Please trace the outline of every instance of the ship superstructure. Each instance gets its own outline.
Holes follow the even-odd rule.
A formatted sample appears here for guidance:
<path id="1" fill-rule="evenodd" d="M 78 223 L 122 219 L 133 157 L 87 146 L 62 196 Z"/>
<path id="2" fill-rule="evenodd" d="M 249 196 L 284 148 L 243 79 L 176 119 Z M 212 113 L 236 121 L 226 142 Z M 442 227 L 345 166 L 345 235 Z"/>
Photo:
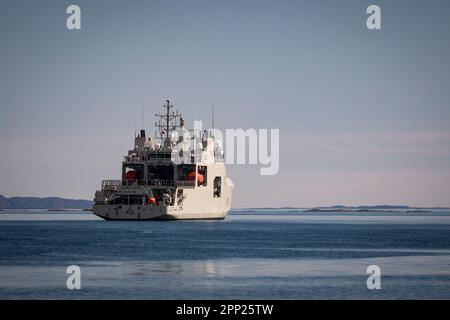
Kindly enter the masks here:
<path id="1" fill-rule="evenodd" d="M 103 180 L 101 190 L 96 192 L 94 201 L 93 214 L 108 220 L 159 220 L 200 219 L 224 219 L 231 207 L 233 184 L 226 174 L 222 144 L 208 131 L 198 132 L 186 129 L 183 117 L 173 109 L 169 99 L 164 105 L 165 112 L 156 115 L 158 120 L 155 124 L 157 131 L 154 138 L 146 136 L 146 132 L 142 129 L 135 139 L 134 148 L 129 150 L 122 163 L 121 180 Z"/>

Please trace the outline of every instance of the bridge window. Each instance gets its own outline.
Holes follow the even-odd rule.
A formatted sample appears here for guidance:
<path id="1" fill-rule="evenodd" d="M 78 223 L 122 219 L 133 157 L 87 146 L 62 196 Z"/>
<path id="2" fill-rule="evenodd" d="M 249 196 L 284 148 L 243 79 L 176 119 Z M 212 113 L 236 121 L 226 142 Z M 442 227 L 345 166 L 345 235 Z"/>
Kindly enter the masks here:
<path id="1" fill-rule="evenodd" d="M 157 180 L 155 179 L 162 180 L 174 180 L 174 167 L 169 165 L 149 165 L 148 168 L 148 180 Z"/>

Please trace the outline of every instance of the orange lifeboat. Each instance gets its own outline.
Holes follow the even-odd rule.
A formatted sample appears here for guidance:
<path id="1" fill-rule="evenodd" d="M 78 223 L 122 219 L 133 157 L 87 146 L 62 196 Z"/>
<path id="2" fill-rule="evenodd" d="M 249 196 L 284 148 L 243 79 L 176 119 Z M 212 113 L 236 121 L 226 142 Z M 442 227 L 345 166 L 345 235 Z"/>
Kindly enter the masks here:
<path id="1" fill-rule="evenodd" d="M 156 198 L 154 197 L 148 197 L 147 204 L 156 204 Z"/>
<path id="2" fill-rule="evenodd" d="M 195 180 L 196 173 L 194 172 L 196 171 L 191 171 L 187 176 L 188 180 L 192 181 Z"/>
<path id="3" fill-rule="evenodd" d="M 191 171 L 188 175 L 187 177 L 189 181 L 195 181 L 196 173 L 195 171 Z M 197 174 L 197 181 L 199 185 L 202 184 L 203 184 L 204 180 L 204 175 L 200 174 Z"/>
<path id="4" fill-rule="evenodd" d="M 133 170 L 129 170 L 131 171 L 126 172 L 125 177 L 128 180 L 135 180 L 137 179 L 137 175 L 135 171 Z"/>

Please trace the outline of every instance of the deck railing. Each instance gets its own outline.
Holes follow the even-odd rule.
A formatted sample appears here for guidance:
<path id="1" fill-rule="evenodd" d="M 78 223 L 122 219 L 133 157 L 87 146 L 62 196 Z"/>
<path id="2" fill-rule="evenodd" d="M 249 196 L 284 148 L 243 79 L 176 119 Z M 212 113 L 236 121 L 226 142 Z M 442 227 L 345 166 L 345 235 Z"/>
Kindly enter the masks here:
<path id="1" fill-rule="evenodd" d="M 123 188 L 139 188 L 143 186 L 158 186 L 177 187 L 181 186 L 186 187 L 195 187 L 195 181 L 185 180 L 164 180 L 160 179 L 144 180 L 130 180 L 125 179 L 121 180 L 102 180 L 102 190 L 116 190 L 119 186 Z"/>

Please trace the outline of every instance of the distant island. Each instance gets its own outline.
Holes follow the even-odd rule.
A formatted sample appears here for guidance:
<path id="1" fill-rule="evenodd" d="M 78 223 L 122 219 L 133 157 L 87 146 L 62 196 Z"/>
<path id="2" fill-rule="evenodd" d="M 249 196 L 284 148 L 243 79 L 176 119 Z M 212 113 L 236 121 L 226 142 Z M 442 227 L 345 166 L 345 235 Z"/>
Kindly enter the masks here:
<path id="1" fill-rule="evenodd" d="M 54 210 L 73 209 L 88 209 L 93 207 L 93 201 L 87 200 L 83 200 L 67 199 L 56 197 L 47 197 L 43 198 L 37 197 L 12 197 L 8 198 L 0 194 L 0 210 L 3 209 L 50 209 Z"/>
<path id="2" fill-rule="evenodd" d="M 371 205 L 355 206 L 336 205 L 332 206 L 322 206 L 310 208 L 302 207 L 282 207 L 274 208 L 276 207 L 256 208 L 241 208 L 244 209 L 274 209 L 295 210 L 299 210 L 303 212 L 381 212 L 399 212 L 399 210 L 408 213 L 430 213 L 430 210 L 443 209 L 450 209 L 450 208 L 446 207 L 412 207 L 405 205 Z"/>
<path id="3" fill-rule="evenodd" d="M 382 211 L 403 210 L 407 212 L 431 212 L 428 210 L 439 209 L 450 209 L 446 207 L 412 207 L 405 205 L 377 205 L 351 206 L 335 205 L 337 206 L 323 207 L 316 207 L 308 210 L 311 211 L 350 211 L 365 212 Z"/>
<path id="4" fill-rule="evenodd" d="M 356 212 L 363 213 L 384 212 L 393 213 L 401 211 L 408 213 L 431 213 L 430 209 L 403 207 L 395 207 L 389 206 L 389 208 L 385 208 L 385 206 L 374 206 L 374 208 L 360 207 L 338 207 L 318 208 L 306 209 L 302 212 Z"/>

